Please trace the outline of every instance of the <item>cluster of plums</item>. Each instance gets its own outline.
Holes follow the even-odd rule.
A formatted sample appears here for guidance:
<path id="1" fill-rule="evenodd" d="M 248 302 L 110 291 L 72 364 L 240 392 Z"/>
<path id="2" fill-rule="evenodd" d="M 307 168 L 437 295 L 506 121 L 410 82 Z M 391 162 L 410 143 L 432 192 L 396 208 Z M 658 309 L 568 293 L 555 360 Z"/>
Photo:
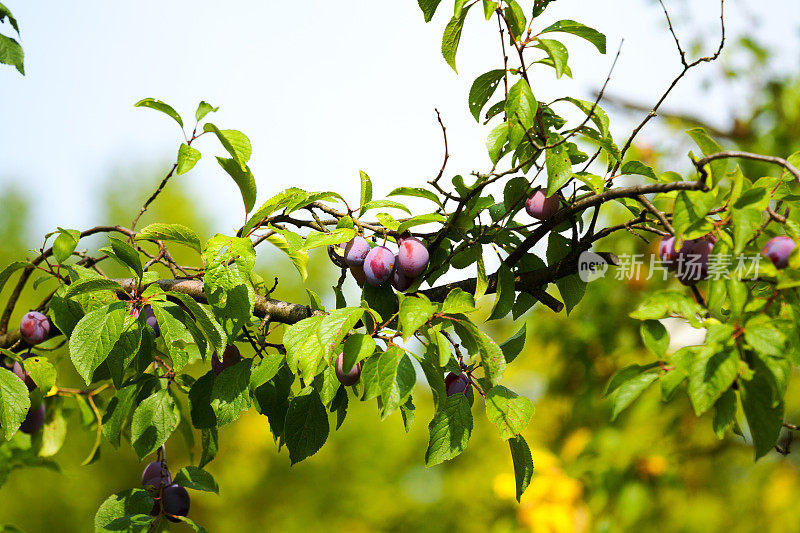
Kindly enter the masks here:
<path id="1" fill-rule="evenodd" d="M 717 239 L 709 234 L 699 238 L 685 241 L 680 250 L 675 250 L 675 238 L 671 236 L 662 238 L 659 247 L 659 256 L 663 263 L 670 268 L 677 269 L 677 278 L 685 285 L 692 285 L 708 276 L 708 261 L 710 253 Z M 762 249 L 762 254 L 770 259 L 774 266 L 778 269 L 787 268 L 790 255 L 797 245 L 792 239 L 786 236 L 778 236 L 769 240 Z M 696 267 L 682 268 L 689 264 L 690 259 Z"/>
<path id="2" fill-rule="evenodd" d="M 157 516 L 164 513 L 167 519 L 173 522 L 180 522 L 175 516 L 187 516 L 190 508 L 190 498 L 187 490 L 182 486 L 172 483 L 171 473 L 163 461 L 152 461 L 145 468 L 142 475 L 142 486 L 154 488 L 157 493 L 150 516 Z"/>
<path id="3" fill-rule="evenodd" d="M 406 291 L 426 269 L 429 261 L 429 253 L 425 245 L 419 239 L 405 235 L 398 238 L 398 253 L 394 253 L 386 246 L 371 247 L 366 239 L 361 236 L 357 236 L 345 243 L 338 246 L 344 250 L 341 258 L 332 247 L 331 256 L 337 265 L 343 268 L 347 267 L 360 286 L 366 283 L 373 286 L 380 286 L 388 282 L 398 291 Z"/>

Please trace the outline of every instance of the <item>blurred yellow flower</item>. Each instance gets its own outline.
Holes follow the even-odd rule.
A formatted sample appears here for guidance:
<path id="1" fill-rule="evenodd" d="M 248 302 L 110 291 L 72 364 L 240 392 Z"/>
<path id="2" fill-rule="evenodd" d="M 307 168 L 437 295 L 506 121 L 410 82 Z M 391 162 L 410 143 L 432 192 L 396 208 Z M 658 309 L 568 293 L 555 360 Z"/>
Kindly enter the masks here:
<path id="1" fill-rule="evenodd" d="M 591 439 L 592 435 L 591 431 L 587 428 L 578 428 L 567 437 L 562 447 L 561 456 L 564 460 L 569 461 L 573 460 L 579 456 Z"/>
<path id="2" fill-rule="evenodd" d="M 639 459 L 636 466 L 639 475 L 644 478 L 651 478 L 658 477 L 664 474 L 668 467 L 667 459 L 661 455 L 651 455 Z"/>

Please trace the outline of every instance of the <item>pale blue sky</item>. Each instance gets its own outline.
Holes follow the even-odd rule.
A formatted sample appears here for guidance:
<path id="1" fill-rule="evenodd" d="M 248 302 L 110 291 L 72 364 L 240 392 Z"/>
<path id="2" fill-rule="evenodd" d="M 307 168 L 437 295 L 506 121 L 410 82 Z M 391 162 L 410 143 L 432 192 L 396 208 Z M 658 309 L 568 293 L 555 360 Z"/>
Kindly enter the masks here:
<path id="1" fill-rule="evenodd" d="M 75 4 L 44 0 L 4 0 L 20 22 L 28 76 L 22 77 L 12 68 L 0 68 L 0 187 L 15 181 L 36 194 L 36 228 L 41 233 L 59 226 L 82 228 L 103 222 L 91 201 L 112 168 L 149 168 L 172 159 L 182 138 L 174 121 L 151 110 L 132 108 L 143 97 L 163 99 L 189 118 L 201 98 L 222 108 L 213 119 L 220 127 L 239 129 L 250 137 L 254 149 L 251 165 L 259 187 L 258 204 L 283 188 L 336 189 L 354 198 L 357 194 L 359 169 L 369 172 L 379 196 L 399 185 L 420 185 L 437 172 L 441 162 L 441 135 L 432 109 L 438 107 L 449 129 L 452 173 L 488 168 L 484 142 L 488 129 L 475 123 L 465 106 L 469 87 L 474 77 L 499 65 L 498 39 L 493 25 L 471 15 L 458 56 L 459 76 L 446 65 L 439 52 L 441 33 L 453 6 L 446 0 L 432 23 L 425 25 L 415 0 L 379 0 L 283 2 L 145 0 L 133 3 L 89 0 Z M 534 92 L 543 101 L 567 91 L 584 99 L 603 82 L 621 38 L 626 42 L 609 91 L 651 104 L 680 67 L 658 3 L 641 0 L 559 0 L 542 19 L 543 24 L 570 17 L 607 33 L 610 53 L 601 57 L 590 44 L 567 36 L 575 80 L 556 80 L 544 67 L 535 75 Z M 194 171 L 177 179 L 196 183 L 205 207 L 225 233 L 241 225 L 243 214 L 237 189 L 211 157 L 220 152 L 213 140 L 204 138 L 196 145 L 205 155 Z M 765 24 L 755 32 L 779 51 L 779 69 L 798 70 L 798 28 L 800 21 L 795 0 L 762 0 L 756 5 Z M 699 92 L 697 81 L 689 80 L 668 102 L 667 107 L 692 111 L 724 124 L 735 102 L 729 93 L 710 97 Z M 696 0 L 677 28 L 688 38 L 701 31 L 717 35 L 718 1 Z M 732 35 L 753 24 L 754 2 L 729 0 L 728 25 Z M 164 174 L 159 171 L 150 177 L 154 188 Z M 670 0 L 667 6 L 685 6 L 685 2 Z M 145 198 L 130 199 L 138 206 Z"/>

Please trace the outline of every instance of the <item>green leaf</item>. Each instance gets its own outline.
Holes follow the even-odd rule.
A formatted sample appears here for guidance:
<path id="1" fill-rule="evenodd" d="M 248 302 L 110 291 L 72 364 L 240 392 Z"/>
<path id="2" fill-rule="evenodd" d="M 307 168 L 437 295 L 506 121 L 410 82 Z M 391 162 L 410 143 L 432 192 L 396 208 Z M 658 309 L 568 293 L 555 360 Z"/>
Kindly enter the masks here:
<path id="1" fill-rule="evenodd" d="M 180 224 L 154 223 L 142 229 L 135 237 L 136 241 L 142 240 L 155 241 L 160 240 L 166 242 L 172 242 L 182 244 L 191 247 L 202 254 L 202 243 L 199 237 L 192 229 Z"/>
<path id="2" fill-rule="evenodd" d="M 558 279 L 556 283 L 565 305 L 566 311 L 568 315 L 580 301 L 583 297 L 585 293 L 587 283 L 580 279 L 580 277 L 576 274 L 575 274 Z"/>
<path id="3" fill-rule="evenodd" d="M 428 214 L 418 215 L 404 221 L 397 227 L 397 232 L 402 233 L 412 227 L 424 224 L 433 223 L 442 223 L 447 220 L 444 216 L 437 213 L 430 213 Z"/>
<path id="4" fill-rule="evenodd" d="M 784 338 L 780 331 L 768 325 L 751 324 L 749 321 L 745 328 L 744 337 L 746 342 L 754 349 L 765 354 L 776 356 L 781 356 L 785 354 L 784 346 L 785 342 Z"/>
<path id="5" fill-rule="evenodd" d="M 13 273 L 29 265 L 24 261 L 17 261 L 11 263 L 4 267 L 2 271 L 0 271 L 0 290 L 1 292 L 5 284 Z"/>
<path id="6" fill-rule="evenodd" d="M 513 462 L 516 484 L 516 498 L 518 502 L 531 481 L 534 468 L 533 462 L 530 450 L 522 434 L 508 440 Z"/>
<path id="7" fill-rule="evenodd" d="M 504 146 L 508 140 L 509 128 L 508 124 L 504 122 L 496 126 L 488 135 L 486 145 L 490 159 L 495 165 L 499 160 Z"/>
<path id="8" fill-rule="evenodd" d="M 227 335 L 222 327 L 207 308 L 201 305 L 187 294 L 174 292 L 168 292 L 169 296 L 173 297 L 181 301 L 192 316 L 213 349 L 220 353 L 223 351 L 227 344 Z"/>
<path id="9" fill-rule="evenodd" d="M 491 18 L 498 6 L 498 2 L 487 0 L 482 0 L 484 11 L 485 18 L 487 21 Z"/>
<path id="10" fill-rule="evenodd" d="M 55 384 L 56 378 L 56 369 L 46 357 L 38 356 L 31 356 L 24 360 L 23 365 L 24 369 L 29 373 L 34 382 L 43 394 L 47 394 L 52 389 Z"/>
<path id="11" fill-rule="evenodd" d="M 235 182 L 239 189 L 245 206 L 246 213 L 248 213 L 253 209 L 256 197 L 256 182 L 248 166 L 243 163 L 239 164 L 235 159 L 216 157 L 217 160 L 220 165 L 229 175 Z"/>
<path id="12" fill-rule="evenodd" d="M 117 291 L 122 289 L 122 286 L 117 282 L 109 279 L 97 277 L 99 278 L 81 278 L 69 285 L 64 293 L 63 298 L 72 298 L 78 295 L 96 291 L 107 290 Z"/>
<path id="13" fill-rule="evenodd" d="M 511 363 L 517 357 L 524 347 L 526 340 L 526 333 L 527 325 L 523 323 L 522 327 L 504 342 L 500 346 L 507 364 Z"/>
<path id="14" fill-rule="evenodd" d="M 399 311 L 399 318 L 404 342 L 413 336 L 415 332 L 432 318 L 438 307 L 425 297 L 406 296 L 401 300 Z"/>
<path id="15" fill-rule="evenodd" d="M 211 123 L 206 123 L 203 128 L 204 132 L 211 132 L 215 134 L 223 147 L 239 165 L 242 171 L 247 171 L 245 163 L 250 159 L 252 152 L 251 144 L 246 135 L 236 130 L 221 130 Z"/>
<path id="16" fill-rule="evenodd" d="M 738 369 L 739 358 L 735 350 L 724 350 L 716 353 L 712 350 L 707 349 L 697 354 L 692 364 L 689 379 L 689 396 L 695 412 L 698 416 L 713 406 L 716 401 L 732 384 L 736 378 Z"/>
<path id="17" fill-rule="evenodd" d="M 569 157 L 567 143 L 563 143 L 546 151 L 545 159 L 548 176 L 548 184 L 546 194 L 547 198 L 553 195 L 572 177 L 572 165 Z"/>
<path id="18" fill-rule="evenodd" d="M 602 54 L 606 54 L 606 36 L 602 33 L 594 29 L 572 20 L 560 20 L 541 31 L 541 33 L 557 32 L 568 33 L 582 38 L 593 44 Z"/>
<path id="19" fill-rule="evenodd" d="M 449 292 L 442 305 L 441 314 L 449 314 L 468 313 L 473 312 L 476 308 L 473 296 L 459 288 L 455 288 Z"/>
<path id="20" fill-rule="evenodd" d="M 656 180 L 658 179 L 652 168 L 639 161 L 627 161 L 621 168 L 620 172 L 624 175 L 641 175 Z"/>
<path id="21" fill-rule="evenodd" d="M 614 393 L 611 419 L 615 420 L 623 410 L 627 408 L 634 400 L 658 378 L 658 375 L 654 373 L 644 373 L 626 381 L 618 387 Z"/>
<path id="22" fill-rule="evenodd" d="M 467 321 L 465 326 L 474 339 L 476 345 L 480 356 L 481 365 L 487 378 L 493 386 L 498 384 L 505 370 L 506 364 L 505 358 L 503 352 L 494 340 L 471 322 Z"/>
<path id="23" fill-rule="evenodd" d="M 783 403 L 773 405 L 771 390 L 766 380 L 756 373 L 751 381 L 741 381 L 740 386 L 741 401 L 745 416 L 749 427 L 755 450 L 755 456 L 756 460 L 772 450 L 779 437 L 783 421 Z"/>
<path id="24" fill-rule="evenodd" d="M 6 440 L 10 440 L 26 417 L 29 408 L 31 404 L 26 385 L 12 372 L 4 368 L 0 367 L 0 424 L 4 431 Z"/>
<path id="25" fill-rule="evenodd" d="M 360 214 L 363 214 L 367 211 L 371 209 L 384 208 L 392 208 L 401 210 L 411 215 L 411 211 L 409 210 L 407 206 L 401 203 L 389 200 L 375 200 L 366 203 L 361 207 Z"/>
<path id="26" fill-rule="evenodd" d="M 508 95 L 505 105 L 505 111 L 508 121 L 508 138 L 511 148 L 516 148 L 525 136 L 525 132 L 532 127 L 538 107 L 538 103 L 535 98 L 527 81 L 523 79 L 519 79 L 509 90 Z"/>
<path id="27" fill-rule="evenodd" d="M 339 244 L 350 241 L 355 235 L 355 230 L 351 228 L 338 228 L 328 233 L 323 233 L 315 231 L 310 232 L 306 239 L 303 248 L 306 250 L 323 246 Z"/>
<path id="28" fill-rule="evenodd" d="M 640 333 L 645 345 L 659 357 L 664 357 L 670 341 L 668 332 L 663 324 L 655 320 L 645 320 L 640 326 Z"/>
<path id="29" fill-rule="evenodd" d="M 219 107 L 213 107 L 205 101 L 201 101 L 196 111 L 195 116 L 197 123 L 201 120 L 210 112 L 214 112 L 218 111 Z"/>
<path id="30" fill-rule="evenodd" d="M 9 9 L 2 4 L 0 4 L 0 22 L 7 18 L 9 23 L 14 29 L 19 36 L 19 28 L 17 20 L 13 16 Z"/>
<path id="31" fill-rule="evenodd" d="M 693 128 L 685 132 L 695 141 L 702 151 L 704 155 L 709 155 L 723 151 L 720 145 L 709 136 L 703 128 Z M 712 187 L 717 185 L 723 179 L 727 173 L 729 163 L 727 159 L 718 159 L 710 163 Z"/>
<path id="32" fill-rule="evenodd" d="M 624 384 L 630 380 L 638 376 L 642 373 L 658 365 L 656 363 L 648 365 L 630 364 L 616 371 L 609 381 L 602 396 L 606 397 L 615 391 Z"/>
<path id="33" fill-rule="evenodd" d="M 171 360 L 175 370 L 181 370 L 189 361 L 188 347 L 192 342 L 192 337 L 187 329 L 187 326 L 190 319 L 180 307 L 172 303 L 164 304 L 160 303 L 151 305 L 151 307 L 159 326 L 165 349 Z"/>
<path id="34" fill-rule="evenodd" d="M 467 446 L 473 427 L 473 419 L 468 400 L 464 394 L 455 394 L 446 398 L 434 416 L 429 425 L 430 440 L 425 456 L 426 466 L 434 466 L 459 455 Z"/>
<path id="35" fill-rule="evenodd" d="M 121 433 L 135 402 L 137 393 L 140 388 L 134 383 L 118 389 L 114 396 L 109 402 L 102 420 L 102 432 L 105 437 L 115 448 L 119 448 Z"/>
<path id="36" fill-rule="evenodd" d="M 374 339 L 368 335 L 357 333 L 347 338 L 343 346 L 343 359 L 342 368 L 345 372 L 349 372 L 356 363 L 365 359 L 373 354 L 376 349 L 376 344 Z"/>
<path id="37" fill-rule="evenodd" d="M 105 527 L 114 521 L 123 517 L 137 515 L 149 515 L 155 502 L 149 492 L 143 489 L 128 489 L 115 494 L 106 499 L 97 511 L 94 521 L 95 531 L 98 532 L 112 531 Z M 132 531 L 142 531 L 147 529 L 146 525 L 141 529 L 136 529 Z"/>
<path id="38" fill-rule="evenodd" d="M 713 429 L 715 434 L 719 439 L 723 439 L 727 431 L 735 424 L 736 412 L 736 395 L 733 390 L 729 389 L 715 402 L 715 409 L 713 421 Z"/>
<path id="39" fill-rule="evenodd" d="M 303 281 L 307 280 L 309 257 L 308 252 L 304 250 L 293 251 L 289 245 L 286 237 L 278 234 L 273 234 L 266 239 L 287 255 L 299 273 Z"/>
<path id="40" fill-rule="evenodd" d="M 514 0 L 508 0 L 508 6 L 504 10 L 504 16 L 508 23 L 511 38 L 515 41 L 519 41 L 525 32 L 526 26 L 526 18 L 520 5 Z"/>
<path id="41" fill-rule="evenodd" d="M 76 230 L 59 228 L 59 235 L 55 240 L 53 244 L 53 255 L 59 263 L 64 263 L 71 255 L 77 246 L 82 232 Z"/>
<path id="42" fill-rule="evenodd" d="M 24 75 L 24 53 L 22 48 L 15 39 L 0 34 L 0 63 L 11 65 L 16 67 L 19 72 Z"/>
<path id="43" fill-rule="evenodd" d="M 69 351 L 73 364 L 78 372 L 84 379 L 87 385 L 91 382 L 93 373 L 108 356 L 124 331 L 127 312 L 123 304 L 112 304 L 87 313 L 76 325 L 69 340 Z"/>
<path id="44" fill-rule="evenodd" d="M 453 17 L 446 27 L 443 36 L 441 50 L 444 57 L 447 62 L 456 73 L 456 55 L 460 40 L 464 24 L 468 12 L 473 3 L 465 8 L 458 17 Z"/>
<path id="45" fill-rule="evenodd" d="M 241 413 L 251 407 L 251 401 L 249 391 L 251 372 L 252 359 L 245 359 L 225 369 L 215 377 L 210 396 L 210 404 L 216 416 L 217 426 L 221 427 L 238 419 Z"/>
<path id="46" fill-rule="evenodd" d="M 161 101 L 150 98 L 145 98 L 136 103 L 134 107 L 145 107 L 157 110 L 170 116 L 183 128 L 183 121 L 179 114 L 169 105 Z"/>
<path id="47" fill-rule="evenodd" d="M 312 387 L 308 386 L 291 399 L 286 414 L 284 433 L 284 440 L 289 451 L 291 464 L 293 465 L 316 453 L 324 444 L 328 438 L 329 428 L 327 414 L 318 394 Z"/>
<path id="48" fill-rule="evenodd" d="M 140 279 L 143 275 L 143 268 L 137 251 L 128 243 L 118 239 L 110 237 L 109 239 L 114 253 L 118 259 L 132 270 Z"/>
<path id="49" fill-rule="evenodd" d="M 361 186 L 360 193 L 360 206 L 363 206 L 371 201 L 373 192 L 372 183 L 370 178 L 364 171 L 360 171 L 360 180 Z"/>
<path id="50" fill-rule="evenodd" d="M 513 306 L 515 298 L 515 284 L 514 275 L 505 263 L 501 263 L 498 269 L 498 275 L 497 294 L 491 314 L 487 320 L 494 320 L 506 317 L 511 310 Z"/>
<path id="51" fill-rule="evenodd" d="M 468 101 L 469 109 L 476 121 L 480 122 L 480 112 L 494 93 L 501 80 L 504 78 L 505 70 L 501 69 L 497 69 L 485 73 L 475 79 L 469 92 Z"/>
<path id="52" fill-rule="evenodd" d="M 380 356 L 378 363 L 376 377 L 380 389 L 381 407 L 381 419 L 383 420 L 396 410 L 407 398 L 411 392 L 416 380 L 416 374 L 413 366 L 409 358 L 401 348 L 392 346 Z"/>
<path id="53" fill-rule="evenodd" d="M 529 399 L 518 395 L 512 391 L 499 384 L 488 391 L 485 402 L 487 418 L 499 429 L 501 439 L 506 440 L 520 434 L 527 426 L 534 413 L 534 405 Z"/>
<path id="54" fill-rule="evenodd" d="M 425 22 L 430 22 L 438 6 L 441 2 L 441 0 L 418 0 L 419 6 L 423 13 Z"/>
<path id="55" fill-rule="evenodd" d="M 474 297 L 476 300 L 482 297 L 485 293 L 488 287 L 488 278 L 486 274 L 485 264 L 482 255 L 479 255 L 478 259 L 476 264 L 477 268 L 476 289 L 475 290 Z"/>
<path id="56" fill-rule="evenodd" d="M 538 38 L 534 47 L 543 50 L 547 54 L 549 59 L 552 63 L 552 65 L 556 72 L 556 77 L 559 78 L 567 72 L 569 76 L 568 57 L 568 50 L 562 43 L 556 40 Z"/>
<path id="57" fill-rule="evenodd" d="M 190 171 L 201 158 L 201 153 L 196 149 L 185 144 L 180 144 L 177 159 L 177 174 L 182 175 Z"/>
<path id="58" fill-rule="evenodd" d="M 407 196 L 425 198 L 435 203 L 441 207 L 442 203 L 436 194 L 428 190 L 422 188 L 406 187 L 398 187 L 389 193 L 387 196 Z"/>
<path id="59" fill-rule="evenodd" d="M 176 428 L 180 419 L 178 410 L 173 399 L 167 389 L 161 389 L 143 400 L 134 411 L 131 426 L 131 441 L 134 449 L 140 459 L 154 452 L 166 441 Z"/>
<path id="60" fill-rule="evenodd" d="M 732 209 L 732 219 L 734 234 L 734 253 L 739 254 L 743 252 L 748 242 L 756 233 L 761 225 L 762 215 L 762 211 L 756 209 L 746 208 L 744 209 Z"/>
<path id="61" fill-rule="evenodd" d="M 194 466 L 188 466 L 180 469 L 172 482 L 186 488 L 219 494 L 219 488 L 217 483 L 211 474 L 201 468 Z"/>
<path id="62" fill-rule="evenodd" d="M 654 294 L 641 303 L 637 309 L 629 315 L 633 318 L 641 320 L 657 320 L 675 315 L 685 318 L 696 327 L 700 327 L 700 322 L 696 316 L 704 312 L 703 308 L 690 297 L 680 292 L 674 291 L 665 291 Z"/>

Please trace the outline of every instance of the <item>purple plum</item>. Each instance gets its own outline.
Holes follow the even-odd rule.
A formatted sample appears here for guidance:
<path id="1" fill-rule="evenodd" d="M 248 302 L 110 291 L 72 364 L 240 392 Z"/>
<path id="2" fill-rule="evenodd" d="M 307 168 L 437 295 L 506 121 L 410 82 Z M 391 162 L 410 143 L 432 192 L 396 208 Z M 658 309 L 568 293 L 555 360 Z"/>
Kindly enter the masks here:
<path id="1" fill-rule="evenodd" d="M 666 267 L 674 267 L 678 253 L 675 249 L 675 240 L 674 236 L 670 236 L 662 238 L 662 239 L 659 245 L 659 257 Z"/>
<path id="2" fill-rule="evenodd" d="M 412 237 L 403 239 L 399 241 L 399 251 L 397 255 L 397 264 L 407 278 L 416 278 L 425 271 L 429 260 L 429 252 L 423 243 L 418 239 Z"/>
<path id="3" fill-rule="evenodd" d="M 708 261 L 710 253 L 713 248 L 716 238 L 709 234 L 702 237 L 685 241 L 678 252 L 676 260 L 678 265 L 677 277 L 681 283 L 687 286 L 691 286 L 708 277 Z"/>
<path id="4" fill-rule="evenodd" d="M 401 268 L 395 266 L 395 268 L 392 274 L 391 281 L 392 286 L 398 291 L 402 292 L 408 289 L 414 282 L 414 278 L 408 277 L 406 276 Z M 395 261 L 396 265 L 398 260 L 397 256 L 395 256 Z"/>
<path id="5" fill-rule="evenodd" d="M 217 376 L 224 370 L 242 360 L 242 357 L 238 349 L 235 345 L 230 345 L 225 348 L 221 361 L 219 358 L 216 351 L 212 355 L 212 359 L 211 364 L 214 375 Z"/>
<path id="6" fill-rule="evenodd" d="M 366 277 L 363 266 L 353 266 L 355 267 L 350 267 L 350 271 L 359 286 L 363 286 L 366 280 Z"/>
<path id="7" fill-rule="evenodd" d="M 559 210 L 559 199 L 557 194 L 547 198 L 542 190 L 537 190 L 526 202 L 526 211 L 530 216 L 539 220 L 544 220 L 549 218 Z"/>
<path id="8" fill-rule="evenodd" d="M 25 418 L 20 427 L 21 431 L 27 434 L 32 434 L 39 430 L 43 426 L 45 418 L 46 412 L 44 403 L 42 403 L 36 408 L 30 408 Z"/>
<path id="9" fill-rule="evenodd" d="M 457 374 L 451 372 L 445 377 L 446 393 L 448 397 L 458 393 L 464 393 L 467 397 L 471 397 L 472 393 L 470 385 L 469 379 L 465 373 Z"/>
<path id="10" fill-rule="evenodd" d="M 36 311 L 31 311 L 23 316 L 20 325 L 20 330 L 22 338 L 30 345 L 35 345 L 41 343 L 48 337 L 50 328 L 50 320 L 43 314 Z"/>
<path id="11" fill-rule="evenodd" d="M 30 375 L 28 371 L 24 369 L 20 363 L 15 361 L 12 370 L 17 377 L 26 384 L 29 391 L 33 391 L 36 387 L 36 384 Z M 23 360 L 33 356 L 33 354 L 29 352 L 22 355 Z"/>
<path id="12" fill-rule="evenodd" d="M 184 517 L 188 515 L 190 504 L 190 498 L 186 489 L 178 484 L 173 484 L 164 488 L 162 492 L 162 506 L 164 511 L 167 515 L 168 519 L 173 522 L 179 522 L 180 520 L 172 516 L 180 516 Z"/>
<path id="13" fill-rule="evenodd" d="M 364 271 L 367 283 L 374 286 L 379 286 L 388 281 L 392 274 L 395 264 L 395 254 L 385 246 L 379 246 L 372 249 L 367 255 L 364 261 Z"/>
<path id="14" fill-rule="evenodd" d="M 147 325 L 151 327 L 155 333 L 156 337 L 160 336 L 160 328 L 157 321 L 153 310 L 150 304 L 146 304 L 148 305 L 143 306 L 141 310 L 144 314 L 146 321 Z M 140 315 L 139 309 L 133 307 L 129 314 L 134 317 L 138 319 Z"/>
<path id="15" fill-rule="evenodd" d="M 151 461 L 145 468 L 142 474 L 142 486 L 151 486 L 156 489 L 162 486 L 167 486 L 171 484 L 172 479 L 168 467 L 160 461 Z"/>
<path id="16" fill-rule="evenodd" d="M 362 362 L 357 363 L 347 372 L 344 371 L 343 366 L 343 353 L 340 353 L 337 358 L 336 361 L 335 371 L 337 379 L 345 386 L 352 386 L 359 380 L 362 368 Z"/>
<path id="17" fill-rule="evenodd" d="M 344 259 L 348 266 L 353 267 L 359 267 L 364 265 L 365 259 L 371 249 L 367 240 L 360 236 L 356 236 L 346 244 L 344 254 Z"/>
<path id="18" fill-rule="evenodd" d="M 796 243 L 790 238 L 786 236 L 778 236 L 769 240 L 762 249 L 762 254 L 769 258 L 777 269 L 783 269 L 787 267 L 790 255 L 796 246 Z"/>

